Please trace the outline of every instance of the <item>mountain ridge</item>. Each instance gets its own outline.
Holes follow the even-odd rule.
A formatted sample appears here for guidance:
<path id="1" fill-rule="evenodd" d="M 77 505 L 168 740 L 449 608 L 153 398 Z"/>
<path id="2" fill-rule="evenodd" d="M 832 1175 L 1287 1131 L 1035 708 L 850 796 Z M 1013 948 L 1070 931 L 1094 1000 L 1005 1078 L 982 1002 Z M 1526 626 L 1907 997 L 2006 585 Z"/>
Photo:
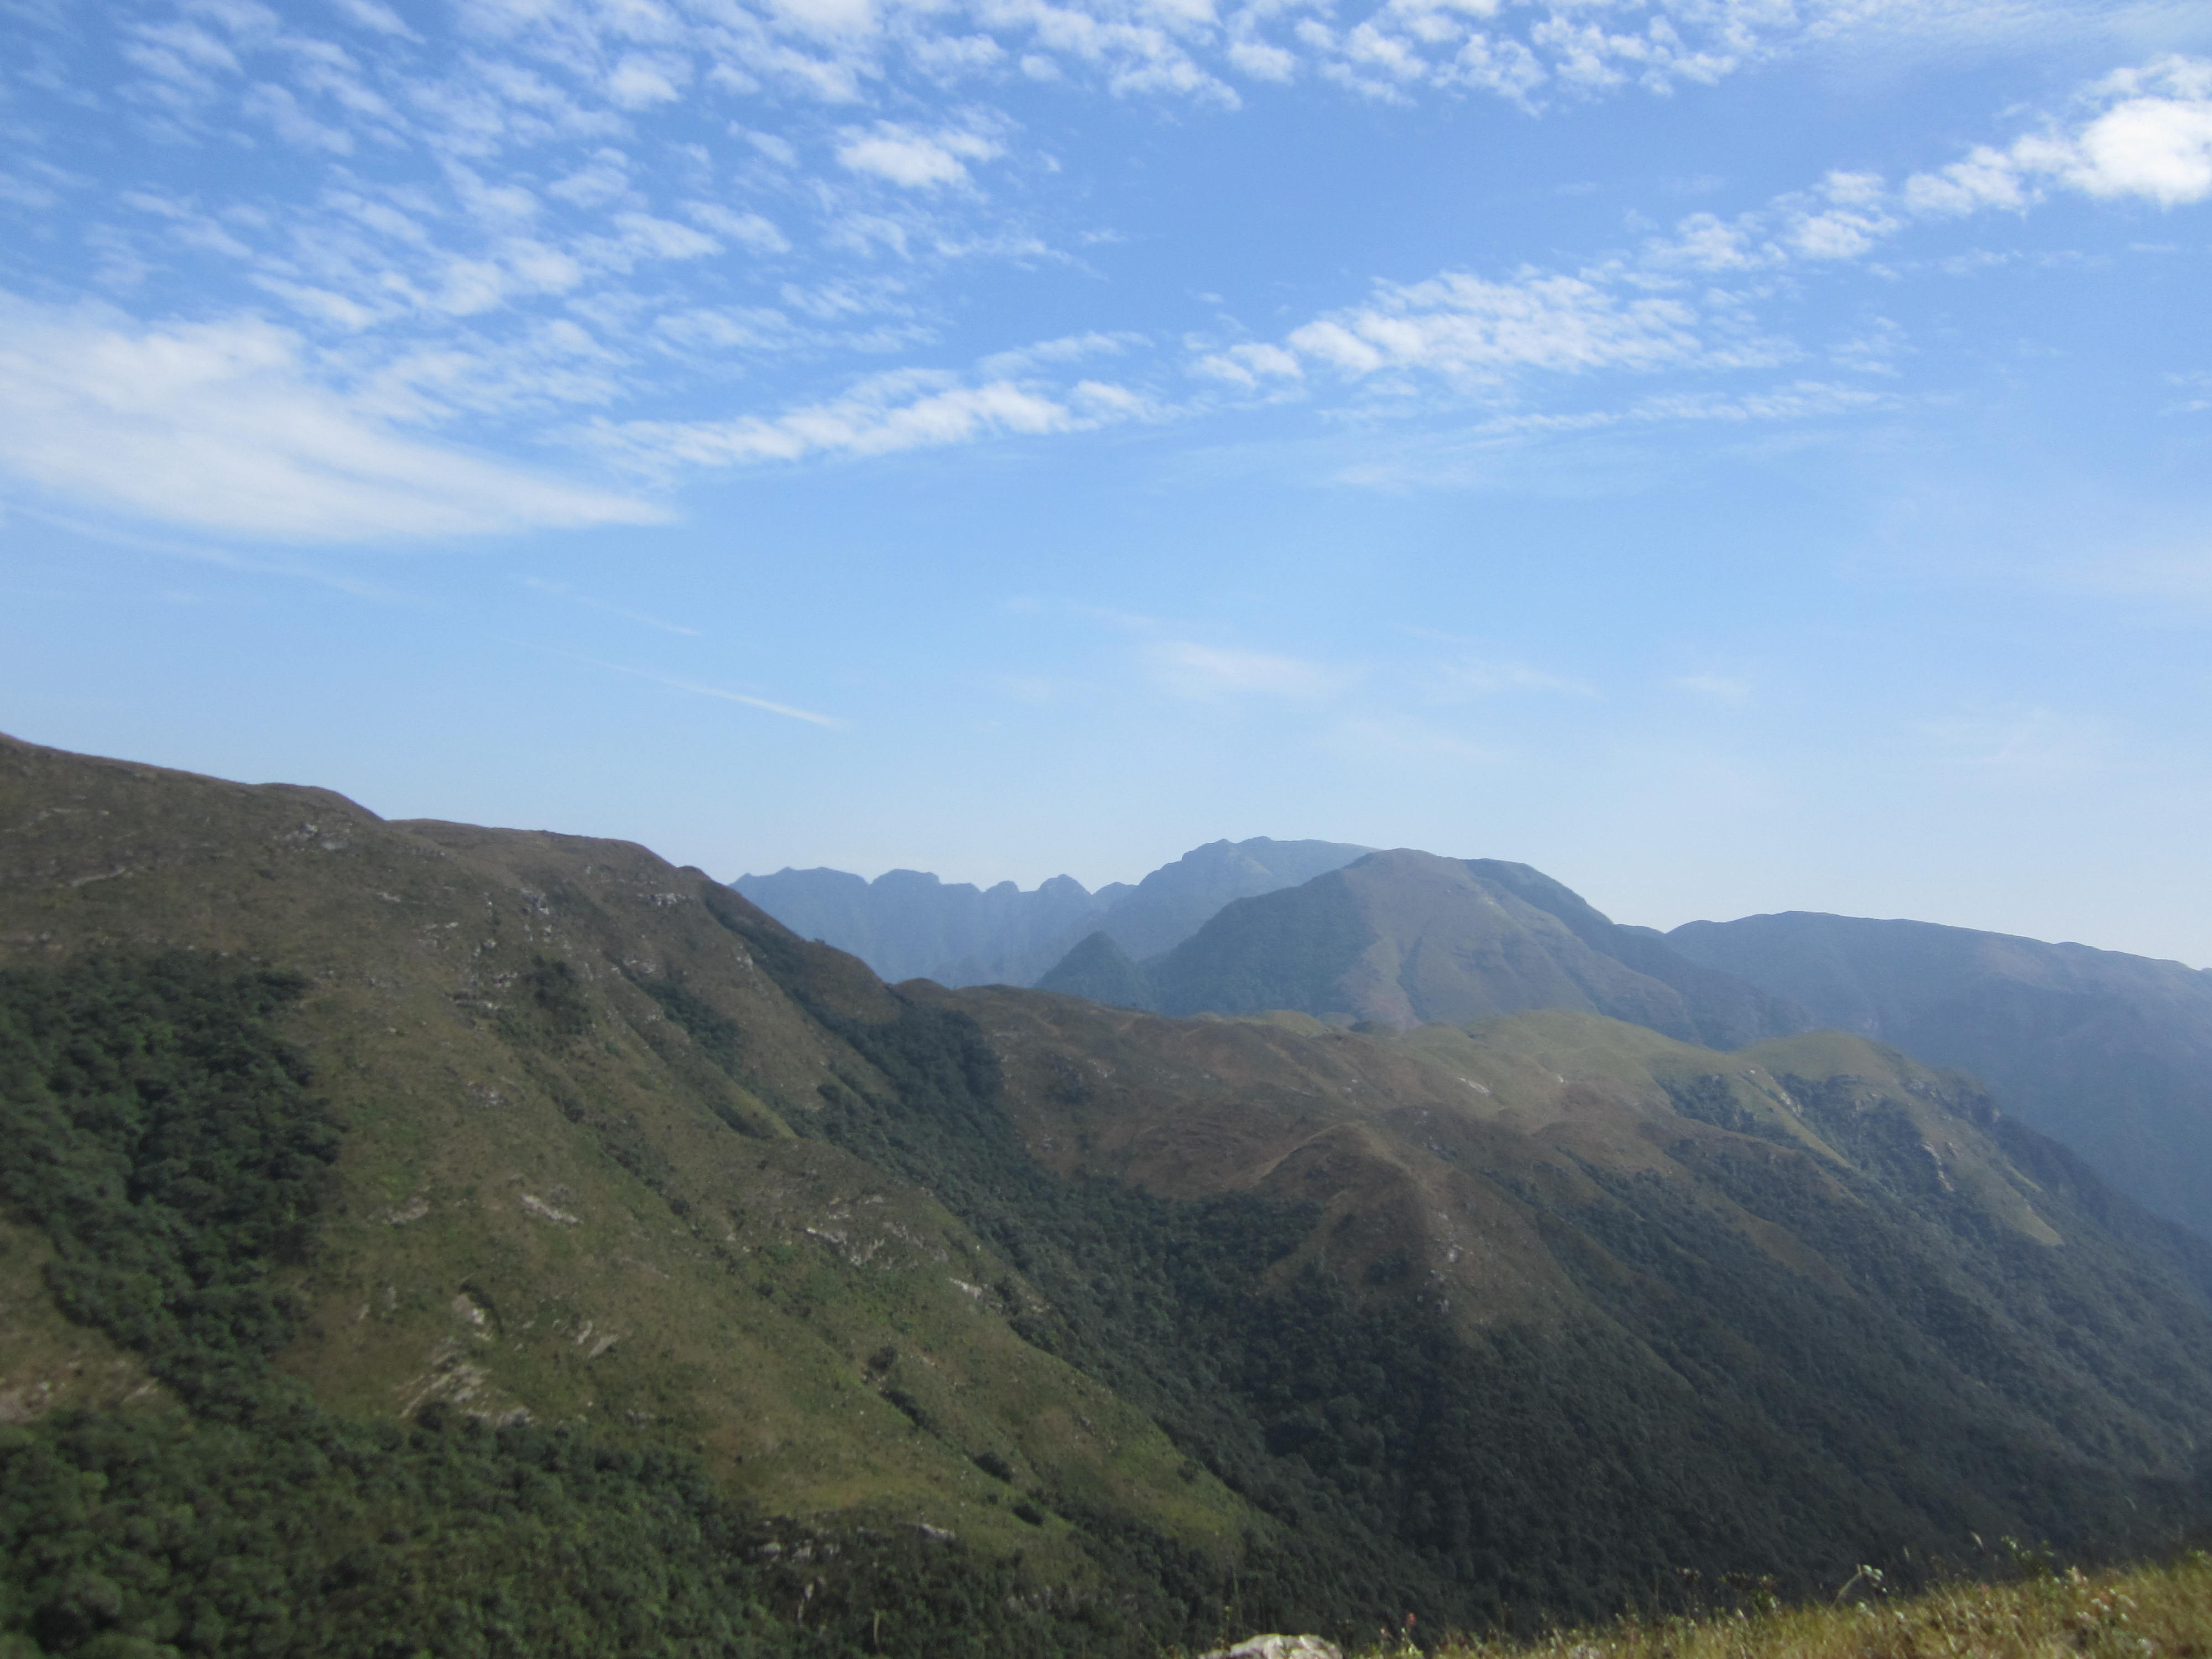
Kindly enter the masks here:
<path id="1" fill-rule="evenodd" d="M 739 876 L 731 885 L 804 937 L 817 938 L 859 956 L 890 983 L 922 976 L 954 987 L 980 983 L 1031 984 L 1090 932 L 1104 930 L 1133 956 L 1148 956 L 1173 946 L 1230 900 L 1294 884 L 1370 850 L 1346 844 L 1258 836 L 1237 843 L 1221 839 L 1193 849 L 1132 884 L 1115 882 L 1091 893 L 1064 874 L 1025 892 L 1009 881 L 983 890 L 912 871 L 892 871 L 871 881 L 828 868 Z"/>
<path id="2" fill-rule="evenodd" d="M 2078 1151 L 2102 1172 L 2155 1209 L 2212 1238 L 2212 972 L 2120 952 L 1927 923 L 1789 912 L 1679 927 L 1665 937 L 1681 953 L 1799 1001 L 1824 1023 L 1870 1034 L 1931 1062 L 1972 1071 L 1998 1086 L 2024 1118 Z"/>

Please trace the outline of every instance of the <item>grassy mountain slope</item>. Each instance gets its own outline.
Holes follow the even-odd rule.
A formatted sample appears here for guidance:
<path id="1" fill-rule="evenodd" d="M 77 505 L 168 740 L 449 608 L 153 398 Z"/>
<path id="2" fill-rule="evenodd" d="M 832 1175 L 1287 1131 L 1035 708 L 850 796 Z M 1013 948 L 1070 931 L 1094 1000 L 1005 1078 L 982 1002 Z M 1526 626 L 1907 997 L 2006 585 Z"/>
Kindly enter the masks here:
<path id="1" fill-rule="evenodd" d="M 883 1510 L 1083 1573 L 1065 1522 L 1035 1525 L 1011 1512 L 1018 1492 L 971 1461 L 994 1454 L 1024 1483 L 1090 1492 L 1198 1547 L 1237 1536 L 1243 1506 L 1212 1483 L 1176 1477 L 1182 1455 L 1105 1389 L 1013 1336 L 1002 1309 L 961 1287 L 1019 1279 L 927 1195 L 806 1134 L 826 1090 L 890 1086 L 764 973 L 705 901 L 746 912 L 726 890 L 628 845 L 436 824 L 386 824 L 324 791 L 247 787 L 9 744 L 0 755 L 0 941 L 17 963 L 185 947 L 283 965 L 307 975 L 310 989 L 287 1026 L 347 1129 L 338 1182 L 313 1266 L 294 1275 L 312 1314 L 279 1363 L 340 1412 L 391 1418 L 441 1400 L 477 1413 L 584 1423 L 614 1438 L 671 1440 L 703 1453 L 737 1493 L 780 1513 Z M 793 941 L 822 993 L 865 1022 L 899 1006 L 858 963 Z M 19 1346 L 11 1319 L 6 1386 L 33 1395 L 78 1387 L 51 1340 Z M 898 1394 L 940 1431 L 919 1434 Z M 1079 1415 L 1101 1425 L 1097 1435 L 1065 1432 Z"/>
<path id="2" fill-rule="evenodd" d="M 2005 1531 L 2106 1549 L 2160 1542 L 2201 1510 L 2212 1373 L 2206 1256 L 1950 1079 L 1856 1038 L 1812 1035 L 1727 1056 L 1587 1012 L 1553 1012 L 1395 1035 L 1341 1030 L 1306 1015 L 1174 1021 L 1036 992 L 884 985 L 851 957 L 801 940 L 728 890 L 622 842 L 378 819 L 322 791 L 234 785 L 9 744 L 0 762 L 0 1100 L 11 1114 L 0 1373 L 21 1425 L 0 1436 L 0 1625 L 72 1655 L 112 1637 L 210 1652 L 314 1652 L 384 1618 L 443 1652 L 1124 1653 L 1257 1625 L 1355 1632 L 1416 1609 L 1427 1625 L 1518 1622 L 1666 1601 L 1684 1566 L 1811 1588 L 1869 1560 L 1904 1571 Z"/>
<path id="3" fill-rule="evenodd" d="M 1923 923 L 1792 913 L 1686 925 L 1667 937 L 1681 953 L 1800 1002 L 1824 1024 L 1868 1033 L 1933 1064 L 1958 1066 L 1985 1078 L 2026 1121 L 2062 1141 L 2136 1200 L 2212 1238 L 2212 975 L 2174 963 Z"/>

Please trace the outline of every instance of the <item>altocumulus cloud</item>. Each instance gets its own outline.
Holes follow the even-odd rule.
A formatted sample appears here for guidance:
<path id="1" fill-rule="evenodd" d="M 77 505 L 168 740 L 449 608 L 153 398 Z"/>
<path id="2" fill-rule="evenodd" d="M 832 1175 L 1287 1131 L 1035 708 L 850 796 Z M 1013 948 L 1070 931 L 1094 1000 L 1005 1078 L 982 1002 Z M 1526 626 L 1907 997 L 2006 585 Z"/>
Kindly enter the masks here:
<path id="1" fill-rule="evenodd" d="M 991 160 L 1003 152 L 999 143 L 973 131 L 948 131 L 931 137 L 889 122 L 880 122 L 872 131 L 848 128 L 842 135 L 836 152 L 842 167 L 906 187 L 928 189 L 969 182 L 968 162 Z"/>
<path id="2" fill-rule="evenodd" d="M 1456 380 L 1487 380 L 1522 368 L 1572 372 L 1598 368 L 1650 369 L 1685 361 L 1698 352 L 1691 308 L 1674 298 L 1623 298 L 1577 276 L 1527 275 L 1503 283 L 1448 272 L 1431 280 L 1410 284 L 1380 283 L 1370 304 L 1318 319 L 1292 332 L 1287 343 L 1305 359 L 1322 361 L 1356 378 L 1389 369 L 1421 369 Z"/>
<path id="3" fill-rule="evenodd" d="M 41 489 L 208 531 L 317 542 L 468 535 L 535 528 L 659 522 L 664 511 L 640 500 L 556 481 L 410 437 L 363 414 L 343 396 L 309 377 L 297 336 L 258 319 L 140 326 L 100 308 L 53 308 L 0 297 L 0 469 Z"/>
<path id="4" fill-rule="evenodd" d="M 1978 145 L 1957 162 L 1912 174 L 1894 188 L 1877 173 L 1832 170 L 1813 188 L 1786 193 L 1730 220 L 1695 213 L 1632 253 L 1601 258 L 1572 272 L 1525 268 L 1498 279 L 1449 270 L 1417 282 L 1376 281 L 1365 302 L 1327 312 L 1292 329 L 1279 343 L 1249 343 L 1194 356 L 1188 371 L 1249 392 L 1289 392 L 1323 369 L 1346 381 L 1405 392 L 1425 380 L 1463 392 L 1498 392 L 1529 376 L 1769 368 L 1801 354 L 1790 342 L 1760 334 L 1753 314 L 1768 296 L 1758 280 L 1776 271 L 1844 265 L 1865 258 L 1916 224 L 1995 210 L 2024 211 L 2057 191 L 2172 209 L 2212 198 L 2212 62 L 2172 56 L 2099 79 L 2075 95 L 2071 112 L 2002 147 Z M 1722 406 L 1681 396 L 1640 409 L 1639 416 L 1772 418 L 1816 412 L 1802 386 L 1775 396 L 1736 398 Z M 1737 292 L 1718 284 L 1731 276 L 1754 279 Z"/>
<path id="5" fill-rule="evenodd" d="M 970 386 L 942 371 L 904 370 L 868 378 L 838 398 L 769 416 L 747 416 L 720 421 L 599 422 L 590 430 L 592 440 L 604 450 L 640 471 L 659 471 L 673 466 L 708 467 L 793 460 L 817 454 L 874 455 L 967 441 L 997 434 L 1039 434 L 1084 429 L 1140 416 L 1146 406 L 1138 395 L 1117 386 L 1085 380 L 1064 394 L 1050 394 L 1002 379 Z"/>

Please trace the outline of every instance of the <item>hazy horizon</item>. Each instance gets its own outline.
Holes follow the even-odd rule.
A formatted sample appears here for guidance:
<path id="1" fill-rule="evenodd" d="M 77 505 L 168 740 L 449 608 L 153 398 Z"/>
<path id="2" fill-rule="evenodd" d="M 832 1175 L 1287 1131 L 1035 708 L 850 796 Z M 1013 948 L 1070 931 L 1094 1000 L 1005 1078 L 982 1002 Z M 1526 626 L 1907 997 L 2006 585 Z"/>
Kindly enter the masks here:
<path id="1" fill-rule="evenodd" d="M 920 870 L 913 865 L 892 865 L 870 874 L 857 871 L 836 871 L 841 873 L 854 875 L 871 884 L 890 873 L 917 873 L 936 877 L 945 885 L 968 885 L 987 891 L 1013 878 L 947 877 L 936 871 Z M 1664 922 L 1651 921 L 1638 916 L 1614 914 L 1598 903 L 1595 906 L 1613 921 L 1655 927 L 1663 932 L 1692 921 L 1725 921 L 1742 919 L 1738 915 L 1686 915 Z M 1942 918 L 1923 915 L 1871 916 L 1875 920 L 1924 921 L 2033 939 L 2039 936 L 2021 933 L 2019 930 L 1966 922 L 1944 921 Z M 788 865 L 772 870 L 753 870 L 716 878 L 732 884 L 751 877 L 763 877 L 793 871 L 803 872 L 823 869 L 836 870 L 838 866 L 818 865 Z M 1133 886 L 1163 865 L 1156 865 L 1135 874 L 1092 882 L 1072 876 L 1092 894 L 1119 882 Z M 2098 949 L 2118 951 L 2125 948 L 2087 939 L 2062 939 L 2054 937 L 2043 939 L 2044 943 L 2086 945 Z M 1021 891 L 1034 892 L 1043 882 L 1072 875 L 1064 870 L 1035 881 L 1014 883 Z M 1785 903 L 1765 911 L 1741 913 L 1745 915 L 1816 910 L 1816 907 Z M 1444 851 L 1441 856 L 1471 859 L 1496 857 L 1492 854 Z M 1510 859 L 1504 861 L 1530 864 L 1547 875 L 1559 878 L 1557 872 L 1528 859 Z M 1570 879 L 1563 884 L 1588 901 L 1591 895 Z M 1275 836 L 1269 838 L 1279 841 L 1326 839 L 1329 837 Z M 1439 848 L 1376 848 L 1373 851 L 1411 850 L 1436 853 Z M 2159 957 L 2153 952 L 2131 951 L 2128 954 L 2153 956 L 2154 959 L 2184 960 L 2173 957 Z M 2184 961 L 2184 965 L 2202 969 L 2204 963 Z M 1251 837 L 1215 837 L 1218 840 L 1242 841 Z M 1856 912 L 1827 912 L 1840 915 L 1869 915 Z"/>

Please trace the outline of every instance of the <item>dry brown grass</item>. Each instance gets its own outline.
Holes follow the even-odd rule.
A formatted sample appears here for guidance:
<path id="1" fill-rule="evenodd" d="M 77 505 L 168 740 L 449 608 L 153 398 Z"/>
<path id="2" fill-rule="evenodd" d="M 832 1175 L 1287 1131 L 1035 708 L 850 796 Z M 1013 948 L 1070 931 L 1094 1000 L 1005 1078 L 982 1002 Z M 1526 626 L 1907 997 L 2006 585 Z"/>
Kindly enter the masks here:
<path id="1" fill-rule="evenodd" d="M 1535 1642 L 1480 1638 L 1455 1640 L 1439 1650 L 1439 1659 L 2198 1659 L 2212 1653 L 2212 1556 L 2199 1550 L 2166 1565 L 2100 1573 L 2068 1569 L 2002 1583 L 1965 1583 L 1893 1600 L 1876 1595 L 1838 1604 L 1616 1623 L 1607 1626 L 1558 1632 Z"/>

